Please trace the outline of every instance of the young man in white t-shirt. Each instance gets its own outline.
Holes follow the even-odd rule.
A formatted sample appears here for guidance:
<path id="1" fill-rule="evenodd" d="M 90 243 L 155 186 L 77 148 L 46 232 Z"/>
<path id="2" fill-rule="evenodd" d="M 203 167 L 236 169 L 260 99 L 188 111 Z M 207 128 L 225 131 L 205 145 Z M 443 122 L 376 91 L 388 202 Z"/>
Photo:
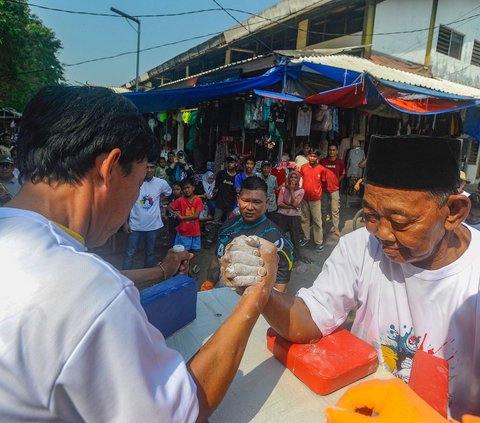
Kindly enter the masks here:
<path id="1" fill-rule="evenodd" d="M 123 269 L 128 270 L 133 268 L 133 263 L 141 238 L 144 242 L 144 268 L 152 268 L 155 264 L 155 246 L 157 238 L 158 230 L 164 226 L 161 216 L 160 207 L 160 203 L 163 197 L 168 197 L 172 191 L 166 180 L 155 177 L 156 164 L 152 161 L 148 161 L 145 179 L 140 188 L 139 195 L 130 213 L 129 219 L 123 226 L 124 231 L 129 234 L 126 245 Z"/>
<path id="2" fill-rule="evenodd" d="M 470 202 L 467 197 L 458 193 L 460 144 L 457 140 L 411 136 L 407 137 L 372 137 L 368 154 L 364 203 L 366 227 L 342 237 L 310 289 L 301 289 L 295 298 L 273 291 L 264 312 L 266 320 L 284 337 L 296 343 L 311 342 L 331 333 L 343 323 L 352 309 L 357 308 L 352 332 L 376 347 L 382 364 L 399 378 L 408 381 L 414 353 L 419 349 L 449 360 L 449 395 L 451 416 L 458 418 L 465 413 L 480 414 L 480 304 L 478 300 L 480 283 L 480 234 L 463 223 L 469 212 Z"/>
<path id="3" fill-rule="evenodd" d="M 0 281 L 0 421 L 5 422 L 151 422 L 188 423 L 206 421 L 223 398 L 236 373 L 250 334 L 267 300 L 275 280 L 276 250 L 261 246 L 260 251 L 265 268 L 259 284 L 246 289 L 235 309 L 201 349 L 186 363 L 178 352 L 167 347 L 163 335 L 148 322 L 133 281 L 167 279 L 180 272 L 186 273 L 191 253 L 169 251 L 163 263 L 153 268 L 128 270 L 122 273 L 86 248 L 102 245 L 125 222 L 145 178 L 147 159 L 158 154 L 152 132 L 143 117 L 127 98 L 104 88 L 61 86 L 43 87 L 24 109 L 18 143 L 18 164 L 25 181 L 17 195 L 0 210 L 0 256 L 2 260 L 2 277 Z M 235 273 L 241 278 L 249 266 L 243 266 Z"/>

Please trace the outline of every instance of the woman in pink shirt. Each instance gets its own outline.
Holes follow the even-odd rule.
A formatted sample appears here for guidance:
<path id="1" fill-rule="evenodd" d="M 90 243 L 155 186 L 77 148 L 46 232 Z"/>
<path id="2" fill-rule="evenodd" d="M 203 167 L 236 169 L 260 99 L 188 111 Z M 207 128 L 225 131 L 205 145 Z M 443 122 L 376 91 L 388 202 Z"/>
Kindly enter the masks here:
<path id="1" fill-rule="evenodd" d="M 300 180 L 300 174 L 296 171 L 291 171 L 288 176 L 285 186 L 281 187 L 278 198 L 278 222 L 280 226 L 285 232 L 289 232 L 294 248 L 294 255 L 297 260 L 300 257 L 299 250 L 302 231 L 301 226 L 301 215 L 300 204 L 304 195 L 304 190 L 299 186 Z"/>

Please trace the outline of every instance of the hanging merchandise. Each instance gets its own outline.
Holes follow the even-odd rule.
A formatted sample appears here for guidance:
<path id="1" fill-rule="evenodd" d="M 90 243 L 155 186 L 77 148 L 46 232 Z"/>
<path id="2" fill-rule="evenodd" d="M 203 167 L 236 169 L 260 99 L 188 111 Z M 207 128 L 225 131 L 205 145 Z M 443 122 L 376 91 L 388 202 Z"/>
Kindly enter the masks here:
<path id="1" fill-rule="evenodd" d="M 270 119 L 271 111 L 271 107 L 273 103 L 274 103 L 272 99 L 268 98 L 264 98 L 263 100 L 263 104 L 261 110 L 262 116 L 262 120 L 265 121 L 269 121 Z"/>
<path id="2" fill-rule="evenodd" d="M 287 113 L 284 104 L 279 102 L 272 104 L 270 112 L 269 134 L 273 141 L 282 141 L 286 139 L 287 133 L 286 127 L 287 121 Z"/>
<path id="3" fill-rule="evenodd" d="M 312 116 L 312 110 L 310 106 L 306 105 L 303 105 L 298 108 L 297 119 L 296 136 L 310 136 L 310 131 Z"/>
<path id="4" fill-rule="evenodd" d="M 327 132 L 332 130 L 332 116 L 331 111 L 327 105 L 321 105 L 315 112 L 315 122 L 312 128 L 314 130 L 323 132 Z"/>
<path id="5" fill-rule="evenodd" d="M 244 112 L 244 125 L 245 129 L 255 129 L 259 128 L 259 123 L 257 119 L 256 120 L 257 106 L 257 102 L 254 100 L 250 100 L 245 103 Z"/>
<path id="6" fill-rule="evenodd" d="M 157 117 L 159 121 L 159 122 L 163 123 L 167 120 L 168 116 L 167 112 L 165 111 L 163 111 L 158 113 Z"/>

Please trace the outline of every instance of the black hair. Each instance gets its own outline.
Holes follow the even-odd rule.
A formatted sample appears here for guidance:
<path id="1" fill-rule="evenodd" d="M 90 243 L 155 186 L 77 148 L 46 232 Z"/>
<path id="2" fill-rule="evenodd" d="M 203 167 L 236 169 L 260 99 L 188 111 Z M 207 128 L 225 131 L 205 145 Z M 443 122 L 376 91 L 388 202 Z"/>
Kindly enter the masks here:
<path id="1" fill-rule="evenodd" d="M 96 158 L 103 153 L 108 153 L 118 147 L 122 152 L 119 162 L 126 176 L 130 173 L 134 162 L 141 162 L 150 157 L 158 156 L 159 150 L 152 132 L 142 116 L 132 102 L 124 97 L 106 88 L 65 86 L 57 85 L 44 87 L 31 99 L 23 114 L 17 143 L 18 151 L 18 166 L 22 177 L 33 182 L 44 181 L 49 182 L 79 183 L 89 170 L 94 167 Z"/>
<path id="2" fill-rule="evenodd" d="M 252 177 L 247 177 L 242 183 L 242 184 L 240 192 L 240 195 L 243 190 L 249 190 L 253 191 L 256 190 L 260 190 L 264 191 L 267 196 L 267 186 L 264 180 L 256 176 L 250 176 Z"/>
<path id="3" fill-rule="evenodd" d="M 305 142 L 303 142 L 302 147 L 308 146 L 311 147 L 311 143 L 307 141 Z"/>
<path id="4" fill-rule="evenodd" d="M 192 185 L 190 186 L 195 187 L 196 185 L 193 179 L 189 177 L 188 177 L 184 179 L 180 182 L 180 185 L 182 189 L 187 185 Z"/>
<path id="5" fill-rule="evenodd" d="M 480 209 L 480 193 L 476 192 L 472 193 L 468 198 L 469 198 L 471 203 L 471 209 Z"/>
<path id="6" fill-rule="evenodd" d="M 338 143 L 334 142 L 330 142 L 328 145 L 328 149 L 329 148 L 333 146 L 337 148 L 338 149 L 339 147 Z"/>
<path id="7" fill-rule="evenodd" d="M 171 184 L 172 189 L 174 186 L 180 186 L 178 187 L 182 188 L 182 186 L 181 182 L 177 181 L 176 181 Z"/>
<path id="8" fill-rule="evenodd" d="M 255 160 L 253 156 L 248 156 L 244 158 L 243 162 L 245 165 L 248 161 L 252 161 L 255 165 Z"/>
<path id="9" fill-rule="evenodd" d="M 169 152 L 168 150 L 167 156 L 170 155 L 175 155 L 175 152 L 171 150 Z"/>

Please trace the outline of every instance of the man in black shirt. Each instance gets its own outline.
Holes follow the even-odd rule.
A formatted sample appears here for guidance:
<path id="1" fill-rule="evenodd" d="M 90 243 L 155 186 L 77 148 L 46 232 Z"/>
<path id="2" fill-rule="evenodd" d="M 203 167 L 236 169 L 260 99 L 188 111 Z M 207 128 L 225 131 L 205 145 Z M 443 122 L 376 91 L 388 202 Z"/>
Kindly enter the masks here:
<path id="1" fill-rule="evenodd" d="M 205 246 L 208 247 L 212 245 L 219 228 L 232 211 L 234 209 L 237 195 L 234 186 L 235 177 L 237 174 L 237 161 L 235 157 L 231 156 L 226 158 L 226 169 L 219 171 L 216 177 L 214 196 L 216 204 L 213 223 L 210 228 L 210 233 L 206 241 Z"/>
<path id="2" fill-rule="evenodd" d="M 290 275 L 293 265 L 293 246 L 281 229 L 280 229 L 271 221 L 265 215 L 268 203 L 267 194 L 267 187 L 264 181 L 255 176 L 245 179 L 238 197 L 238 204 L 240 212 L 240 216 L 235 216 L 227 220 L 218 233 L 216 256 L 212 262 L 208 274 L 207 279 L 202 285 L 200 289 L 205 290 L 212 289 L 219 279 L 219 272 L 220 268 L 219 263 L 221 258 L 224 254 L 226 246 L 235 238 L 241 235 L 254 235 L 267 240 L 275 244 L 277 248 L 277 253 L 279 257 L 277 276 L 275 287 L 278 291 L 285 292 L 290 279 Z"/>

